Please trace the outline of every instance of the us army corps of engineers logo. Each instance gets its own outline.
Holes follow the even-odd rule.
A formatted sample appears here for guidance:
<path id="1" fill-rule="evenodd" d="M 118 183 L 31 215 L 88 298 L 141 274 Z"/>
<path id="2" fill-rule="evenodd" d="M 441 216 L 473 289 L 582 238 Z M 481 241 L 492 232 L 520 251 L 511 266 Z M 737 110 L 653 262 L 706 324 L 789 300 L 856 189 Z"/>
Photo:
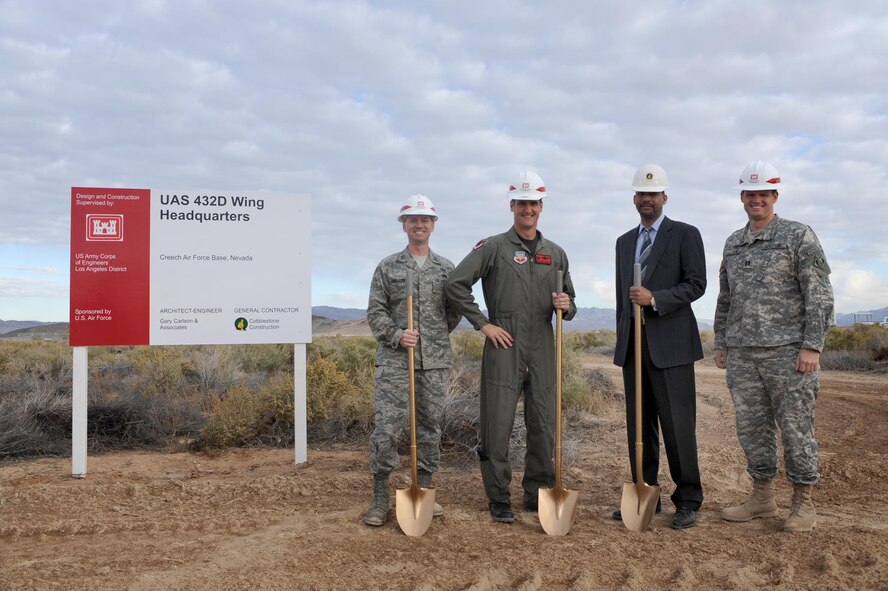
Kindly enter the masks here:
<path id="1" fill-rule="evenodd" d="M 123 241 L 123 228 L 124 216 L 119 214 L 86 214 L 86 241 Z"/>

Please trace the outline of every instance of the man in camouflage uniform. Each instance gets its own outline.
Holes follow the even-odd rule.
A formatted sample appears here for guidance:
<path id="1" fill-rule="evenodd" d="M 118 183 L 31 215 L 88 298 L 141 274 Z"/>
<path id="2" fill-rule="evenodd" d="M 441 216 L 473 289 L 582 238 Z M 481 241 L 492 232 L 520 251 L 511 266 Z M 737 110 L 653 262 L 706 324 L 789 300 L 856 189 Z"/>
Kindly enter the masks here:
<path id="1" fill-rule="evenodd" d="M 461 318 L 447 303 L 443 293 L 445 280 L 454 267 L 451 261 L 432 252 L 428 240 L 434 230 L 437 214 L 431 200 L 422 195 L 413 195 L 407 200 L 398 217 L 408 238 L 406 249 L 382 259 L 373 274 L 368 305 L 368 323 L 378 343 L 375 397 L 375 427 L 370 439 L 370 467 L 374 477 L 373 495 L 370 507 L 364 516 L 364 523 L 379 527 L 386 522 L 389 509 L 389 478 L 391 471 L 400 464 L 396 441 L 409 425 L 408 347 L 414 347 L 418 481 L 420 487 L 429 488 L 432 475 L 438 469 L 440 457 L 440 421 L 450 368 L 454 365 L 449 336 Z M 412 270 L 414 278 L 413 312 L 414 328 L 407 331 L 407 270 Z M 436 502 L 434 510 L 436 516 L 443 514 L 443 509 Z"/>
<path id="2" fill-rule="evenodd" d="M 779 175 L 772 165 L 760 161 L 751 163 L 742 171 L 739 188 L 749 223 L 726 240 L 720 272 L 720 290 L 715 317 L 715 364 L 727 370 L 727 381 L 735 407 L 738 438 L 747 458 L 747 470 L 754 480 L 753 493 L 743 504 L 723 510 L 722 518 L 731 522 L 778 516 L 773 480 L 777 473 L 777 427 L 781 432 L 787 478 L 794 486 L 791 512 L 783 527 L 784 531 L 810 531 L 817 521 L 810 491 L 819 478 L 819 461 L 814 433 L 814 409 L 819 386 L 819 360 L 827 331 L 834 321 L 833 294 L 829 278 L 830 270 L 817 237 L 809 226 L 780 218 L 773 210 L 781 187 Z"/>
<path id="3" fill-rule="evenodd" d="M 554 479 L 555 357 L 552 317 L 556 307 L 564 311 L 564 318 L 569 320 L 575 315 L 574 292 L 568 269 L 568 259 L 562 248 L 543 237 L 537 228 L 546 191 L 541 178 L 528 170 L 508 190 L 514 226 L 506 232 L 478 242 L 448 278 L 446 292 L 453 306 L 486 338 L 482 361 L 480 392 L 480 444 L 477 450 L 491 515 L 494 521 L 509 523 L 514 521 L 510 500 L 511 469 L 509 459 L 509 445 L 519 395 L 523 393 L 527 443 L 523 483 L 525 510 L 537 511 L 539 487 L 552 487 Z M 472 294 L 472 287 L 481 278 L 489 319 L 484 317 Z M 556 273 L 560 269 L 564 274 L 564 287 L 556 290 Z"/>

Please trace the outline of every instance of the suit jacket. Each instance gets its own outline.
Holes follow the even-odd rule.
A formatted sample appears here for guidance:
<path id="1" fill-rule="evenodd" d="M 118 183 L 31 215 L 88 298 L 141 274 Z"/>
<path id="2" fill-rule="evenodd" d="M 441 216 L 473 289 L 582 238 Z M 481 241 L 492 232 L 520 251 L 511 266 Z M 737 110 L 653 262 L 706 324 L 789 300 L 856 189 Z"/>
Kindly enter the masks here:
<path id="1" fill-rule="evenodd" d="M 649 306 L 642 307 L 645 328 L 644 332 L 652 363 L 660 369 L 691 363 L 704 358 L 696 318 L 690 304 L 702 296 L 706 287 L 706 273 L 704 247 L 699 231 L 693 226 L 664 217 L 661 224 L 648 259 L 643 286 L 652 292 L 657 304 L 657 311 Z M 625 366 L 630 335 L 633 328 L 633 306 L 629 298 L 629 288 L 633 285 L 635 254 L 638 232 L 637 226 L 618 238 L 616 244 L 616 303 L 617 337 L 613 363 L 619 366 Z"/>

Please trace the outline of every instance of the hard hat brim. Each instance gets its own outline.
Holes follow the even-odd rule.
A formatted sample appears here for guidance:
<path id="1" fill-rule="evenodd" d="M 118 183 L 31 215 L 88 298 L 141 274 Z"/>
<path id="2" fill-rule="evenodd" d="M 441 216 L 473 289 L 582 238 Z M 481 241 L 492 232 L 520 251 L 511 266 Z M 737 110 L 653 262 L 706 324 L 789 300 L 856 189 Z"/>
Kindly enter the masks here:
<path id="1" fill-rule="evenodd" d="M 635 192 L 646 192 L 655 193 L 667 191 L 668 185 L 658 186 L 641 186 L 633 185 L 632 188 Z"/>
<path id="2" fill-rule="evenodd" d="M 770 184 L 767 183 L 755 185 L 745 183 L 736 185 L 736 189 L 740 191 L 759 191 L 774 190 L 778 190 L 782 189 L 782 183 Z"/>
<path id="3" fill-rule="evenodd" d="M 432 218 L 433 222 L 438 220 L 438 216 L 434 214 L 424 213 L 412 213 L 410 214 L 402 214 L 398 216 L 397 221 L 403 223 L 408 216 L 423 216 Z"/>
<path id="4" fill-rule="evenodd" d="M 518 201 L 542 201 L 546 196 L 547 198 L 547 193 L 533 192 L 535 193 L 518 193 L 520 194 L 507 193 L 507 197 L 511 203 L 512 200 Z"/>

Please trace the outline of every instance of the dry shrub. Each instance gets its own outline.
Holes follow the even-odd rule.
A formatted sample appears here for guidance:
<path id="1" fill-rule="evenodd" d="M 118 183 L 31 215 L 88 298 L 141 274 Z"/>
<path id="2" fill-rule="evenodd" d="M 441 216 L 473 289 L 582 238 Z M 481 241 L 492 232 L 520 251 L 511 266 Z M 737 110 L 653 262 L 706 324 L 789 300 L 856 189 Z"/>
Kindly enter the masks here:
<path id="1" fill-rule="evenodd" d="M 710 357 L 714 349 L 714 331 L 710 330 L 706 330 L 698 332 L 699 333 L 704 354 L 705 357 Z"/>
<path id="2" fill-rule="evenodd" d="M 563 338 L 564 348 L 587 352 L 596 351 L 603 348 L 614 348 L 616 340 L 616 334 L 614 330 L 604 329 L 599 329 L 594 331 L 582 332 L 565 332 Z"/>
<path id="3" fill-rule="evenodd" d="M 229 351 L 231 358 L 240 371 L 249 374 L 255 373 L 262 374 L 271 374 L 293 367 L 295 351 L 293 345 L 277 344 L 253 344 L 249 345 L 234 345 L 226 347 Z"/>
<path id="4" fill-rule="evenodd" d="M 36 383 L 16 396 L 6 396 L 0 399 L 0 459 L 37 455 L 61 455 L 70 449 L 71 411 L 71 403 L 70 396 L 66 397 L 46 390 Z"/>
<path id="5" fill-rule="evenodd" d="M 866 347 L 874 361 L 883 361 L 888 360 L 888 329 L 882 328 L 880 326 L 880 330 L 874 332 L 867 341 Z"/>
<path id="6" fill-rule="evenodd" d="M 374 414 L 373 391 L 373 366 L 370 360 L 365 359 L 366 366 L 354 365 L 351 370 L 358 374 L 367 376 L 363 385 L 344 371 L 331 359 L 321 356 L 316 356 L 307 365 L 308 417 L 310 433 L 313 439 L 350 439 L 369 435 Z"/>
<path id="7" fill-rule="evenodd" d="M 824 351 L 821 357 L 821 364 L 824 369 L 857 370 L 862 371 L 872 371 L 887 370 L 882 362 L 888 359 L 888 328 L 878 325 L 857 324 L 851 327 L 844 328 L 834 327 L 828 332 L 826 337 Z"/>
<path id="8" fill-rule="evenodd" d="M 136 373 L 141 379 L 141 392 L 147 396 L 156 396 L 163 395 L 181 388 L 185 373 L 194 370 L 175 347 L 153 346 L 147 347 L 137 347 L 138 351 L 133 360 Z"/>
<path id="9" fill-rule="evenodd" d="M 341 337 L 338 342 L 338 346 L 334 351 L 331 358 L 336 364 L 337 368 L 347 374 L 355 387 L 355 394 L 360 399 L 369 398 L 371 407 L 375 388 L 375 364 L 377 345 L 376 339 L 369 337 Z M 355 400 L 346 401 L 346 406 L 354 406 Z M 348 398 L 350 394 L 346 393 L 344 397 Z"/>
<path id="10" fill-rule="evenodd" d="M 346 373 L 339 370 L 334 361 L 325 357 L 317 356 L 307 364 L 307 419 L 309 423 L 331 419 L 337 400 L 340 396 L 352 393 L 354 386 Z"/>
<path id="11" fill-rule="evenodd" d="M 260 401 L 257 395 L 242 385 L 238 384 L 229 389 L 223 397 L 214 399 L 210 408 L 210 418 L 197 443 L 197 448 L 212 449 L 223 449 L 228 447 L 242 445 L 252 440 L 257 435 L 257 419 L 260 409 Z"/>
<path id="12" fill-rule="evenodd" d="M 820 357 L 820 364 L 823 370 L 857 371 L 878 371 L 882 366 L 871 358 L 869 353 L 862 351 L 856 351 L 837 350 L 833 351 L 824 351 Z"/>
<path id="13" fill-rule="evenodd" d="M 196 385 L 199 390 L 204 393 L 215 390 L 225 390 L 233 381 L 233 373 L 226 349 L 221 347 L 199 347 L 191 350 L 187 353 L 189 370 L 186 374 Z"/>
<path id="14" fill-rule="evenodd" d="M 69 447 L 71 424 L 71 362 L 69 349 L 60 343 L 37 341 L 30 342 L 12 341 L 0 341 L 0 438 L 0 459 L 30 455 L 62 454 Z"/>
<path id="15" fill-rule="evenodd" d="M 181 441 L 191 441 L 195 449 L 218 449 L 233 445 L 290 445 L 293 441 L 293 347 L 287 344 L 189 347 L 94 347 L 90 349 L 89 416 L 89 450 L 174 447 Z M 69 453 L 71 421 L 71 349 L 58 342 L 0 342 L 0 457 Z M 367 337 L 320 338 L 308 346 L 307 375 L 307 417 L 310 437 L 315 440 L 362 439 L 370 435 L 374 414 L 375 339 Z M 442 440 L 445 453 L 473 459 L 478 440 L 480 362 L 485 337 L 468 329 L 452 336 L 456 362 L 446 394 Z M 599 346 L 609 338 L 601 332 L 597 336 L 573 337 L 565 356 L 565 406 L 597 412 L 596 393 L 608 390 L 582 369 L 577 349 Z M 513 457 L 523 458 L 524 432 L 522 409 L 519 403 L 513 437 Z"/>
<path id="16" fill-rule="evenodd" d="M 56 380 L 61 379 L 70 374 L 71 366 L 71 356 L 70 349 L 63 343 L 43 341 L 8 341 L 0 340 L 0 376 L 14 376 L 22 374 L 37 375 L 44 379 Z"/>

